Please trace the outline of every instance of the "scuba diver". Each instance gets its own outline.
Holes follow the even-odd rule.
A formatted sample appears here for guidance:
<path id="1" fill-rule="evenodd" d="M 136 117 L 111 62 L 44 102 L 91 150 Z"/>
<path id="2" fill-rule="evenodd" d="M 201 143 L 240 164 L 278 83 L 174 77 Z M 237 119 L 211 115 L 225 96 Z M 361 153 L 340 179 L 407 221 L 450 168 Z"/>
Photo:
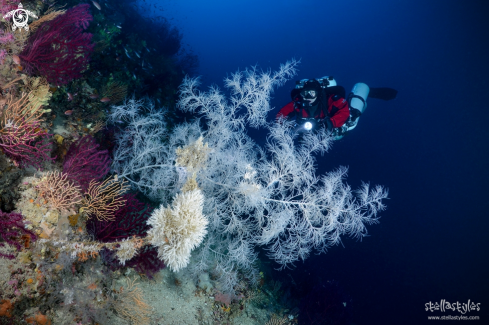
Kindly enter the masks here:
<path id="1" fill-rule="evenodd" d="M 355 128 L 358 122 L 359 118 L 365 110 L 367 105 L 366 101 L 368 96 L 375 98 L 386 100 L 396 99 L 397 94 L 397 90 L 390 88 L 370 88 L 364 83 L 356 83 L 347 99 L 345 96 L 345 91 L 344 87 L 338 85 L 333 77 L 326 76 L 318 79 L 303 79 L 296 82 L 296 85 L 291 94 L 292 101 L 283 107 L 277 114 L 277 119 L 285 119 L 295 118 L 295 131 L 301 133 L 316 130 L 323 127 L 337 140 L 343 138 L 347 133 Z"/>

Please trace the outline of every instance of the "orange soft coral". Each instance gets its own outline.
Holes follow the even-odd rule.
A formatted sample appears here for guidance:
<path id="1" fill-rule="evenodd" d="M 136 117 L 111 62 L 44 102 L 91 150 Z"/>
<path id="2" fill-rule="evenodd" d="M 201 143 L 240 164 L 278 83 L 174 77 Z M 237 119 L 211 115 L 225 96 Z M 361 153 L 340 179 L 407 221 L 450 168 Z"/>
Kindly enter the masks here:
<path id="1" fill-rule="evenodd" d="M 9 300 L 1 300 L 0 303 L 0 316 L 4 316 L 9 318 L 13 316 L 12 315 L 11 313 L 13 309 L 13 305 L 12 304 Z"/>
<path id="2" fill-rule="evenodd" d="M 26 322 L 29 324 L 42 325 L 51 325 L 51 321 L 46 317 L 48 316 L 43 315 L 40 313 L 33 318 L 34 317 L 30 317 L 26 318 Z"/>

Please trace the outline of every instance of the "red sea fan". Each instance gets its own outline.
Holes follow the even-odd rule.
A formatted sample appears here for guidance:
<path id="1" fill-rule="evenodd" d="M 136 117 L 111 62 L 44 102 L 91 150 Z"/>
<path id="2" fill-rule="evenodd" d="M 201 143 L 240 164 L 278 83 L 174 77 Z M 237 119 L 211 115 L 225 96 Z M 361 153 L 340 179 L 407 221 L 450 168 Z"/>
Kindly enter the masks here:
<path id="1" fill-rule="evenodd" d="M 83 137 L 71 145 L 66 155 L 63 165 L 63 172 L 67 174 L 70 179 L 78 183 L 83 191 L 87 191 L 90 181 L 94 179 L 100 180 L 107 174 L 110 169 L 110 165 L 111 161 L 107 150 L 96 150 L 99 146 L 91 135 L 88 135 Z"/>
<path id="2" fill-rule="evenodd" d="M 21 243 L 25 235 L 26 236 L 29 236 L 31 241 L 33 241 L 36 239 L 36 235 L 31 231 L 26 229 L 25 226 L 22 215 L 18 213 L 13 212 L 7 213 L 0 211 L 0 246 L 4 246 L 6 243 L 11 246 L 15 247 L 19 251 L 22 247 Z M 8 258 L 13 260 L 14 256 L 10 254 L 4 254 L 0 252 L 0 257 Z"/>
<path id="3" fill-rule="evenodd" d="M 23 67 L 28 74 L 34 74 L 38 73 L 46 77 L 49 83 L 57 85 L 63 85 L 76 78 L 80 77 L 82 72 L 87 69 L 90 56 L 94 46 L 91 42 L 92 34 L 82 32 L 88 27 L 89 23 L 93 18 L 89 12 L 89 4 L 82 4 L 70 9 L 64 14 L 59 16 L 52 20 L 41 25 L 33 35 L 29 38 L 25 48 L 19 56 Z"/>
<path id="4" fill-rule="evenodd" d="M 9 157 L 14 160 L 16 165 L 21 168 L 25 168 L 29 166 L 32 166 L 39 169 L 43 168 L 43 163 L 54 159 L 50 157 L 51 145 L 48 139 L 50 135 L 42 129 L 37 140 L 30 140 L 23 142 L 15 141 L 17 140 L 6 136 L 0 137 L 0 149 Z M 26 131 L 33 131 L 30 128 Z"/>
<path id="5" fill-rule="evenodd" d="M 155 274 L 156 274 L 165 267 L 164 263 L 158 256 L 158 248 L 151 246 L 144 246 L 138 254 L 130 260 L 125 263 L 127 267 L 133 268 L 137 273 L 141 274 L 145 274 L 149 279 L 153 279 Z"/>
<path id="6" fill-rule="evenodd" d="M 112 242 L 119 241 L 132 236 L 142 237 L 146 236 L 149 229 L 149 227 L 146 223 L 150 216 L 153 209 L 148 205 L 141 202 L 137 199 L 135 194 L 129 193 L 123 195 L 124 200 L 126 200 L 126 204 L 115 213 L 115 219 L 108 221 L 101 221 L 94 218 L 89 219 L 86 226 L 88 233 L 94 237 L 97 241 L 106 242 Z"/>
<path id="7" fill-rule="evenodd" d="M 153 279 L 155 274 L 156 274 L 165 267 L 164 263 L 158 256 L 158 249 L 153 246 L 144 246 L 135 257 L 125 262 L 125 266 L 121 264 L 116 256 L 115 251 L 111 251 L 105 248 L 100 251 L 100 255 L 104 263 L 111 271 L 115 271 L 125 267 L 133 268 L 137 273 L 141 274 L 145 274 L 149 279 Z"/>
<path id="8" fill-rule="evenodd" d="M 124 195 L 126 202 L 125 206 L 119 209 L 116 213 L 115 219 L 110 221 L 101 221 L 94 218 L 89 219 L 86 224 L 87 232 L 96 240 L 102 242 L 116 242 L 132 236 L 139 237 L 145 237 L 149 228 L 146 222 L 151 215 L 152 209 L 150 206 L 141 202 L 137 199 L 135 194 L 129 193 Z M 164 262 L 159 259 L 157 248 L 152 246 L 144 246 L 135 257 L 125 263 L 125 267 L 130 267 L 134 269 L 139 273 L 145 274 L 148 278 L 152 278 L 156 273 L 165 267 Z M 116 270 L 123 267 L 115 256 L 115 251 L 103 250 L 101 253 L 101 257 L 111 270 Z"/>

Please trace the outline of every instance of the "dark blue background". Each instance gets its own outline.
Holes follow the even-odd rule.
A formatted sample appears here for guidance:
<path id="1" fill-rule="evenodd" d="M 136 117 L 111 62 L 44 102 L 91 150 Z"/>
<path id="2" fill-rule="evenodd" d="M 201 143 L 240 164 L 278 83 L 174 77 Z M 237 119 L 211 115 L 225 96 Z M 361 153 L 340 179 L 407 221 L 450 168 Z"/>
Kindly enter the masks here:
<path id="1" fill-rule="evenodd" d="M 183 31 L 185 43 L 200 57 L 203 85 L 222 84 L 223 77 L 232 72 L 254 65 L 264 69 L 275 69 L 290 58 L 301 59 L 297 79 L 332 75 L 349 91 L 356 82 L 364 82 L 371 86 L 389 86 L 399 90 L 398 99 L 388 102 L 371 99 L 358 127 L 344 139 L 336 143 L 328 154 L 317 159 L 321 170 L 330 170 L 340 165 L 349 166 L 348 183 L 357 188 L 363 180 L 389 187 L 388 211 L 382 212 L 381 224 L 369 227 L 370 235 L 361 242 L 345 238 L 343 247 L 334 247 L 326 254 L 312 257 L 292 271 L 286 270 L 297 282 L 336 280 L 352 298 L 355 324 L 423 324 L 431 313 L 424 310 L 424 304 L 445 299 L 451 302 L 481 302 L 481 311 L 467 314 L 481 316 L 480 324 L 489 324 L 488 238 L 489 224 L 489 168 L 488 164 L 489 78 L 489 30 L 487 1 L 411 0 L 358 1 L 294 0 L 235 0 L 231 1 L 169 0 L 159 2 L 165 10 L 162 14 Z M 275 112 L 288 102 L 293 79 L 274 93 Z M 461 315 L 457 312 L 445 312 L 437 315 Z"/>

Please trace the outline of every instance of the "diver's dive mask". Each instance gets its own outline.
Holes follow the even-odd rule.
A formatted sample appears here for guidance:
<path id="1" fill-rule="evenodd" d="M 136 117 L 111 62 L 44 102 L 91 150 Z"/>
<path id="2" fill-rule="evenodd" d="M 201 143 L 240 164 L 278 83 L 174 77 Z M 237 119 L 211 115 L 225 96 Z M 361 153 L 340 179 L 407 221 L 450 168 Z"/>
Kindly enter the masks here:
<path id="1" fill-rule="evenodd" d="M 316 99 L 318 94 L 316 90 L 312 90 L 312 89 L 310 90 L 302 90 L 301 93 L 300 93 L 303 98 L 308 100 L 312 100 Z"/>

